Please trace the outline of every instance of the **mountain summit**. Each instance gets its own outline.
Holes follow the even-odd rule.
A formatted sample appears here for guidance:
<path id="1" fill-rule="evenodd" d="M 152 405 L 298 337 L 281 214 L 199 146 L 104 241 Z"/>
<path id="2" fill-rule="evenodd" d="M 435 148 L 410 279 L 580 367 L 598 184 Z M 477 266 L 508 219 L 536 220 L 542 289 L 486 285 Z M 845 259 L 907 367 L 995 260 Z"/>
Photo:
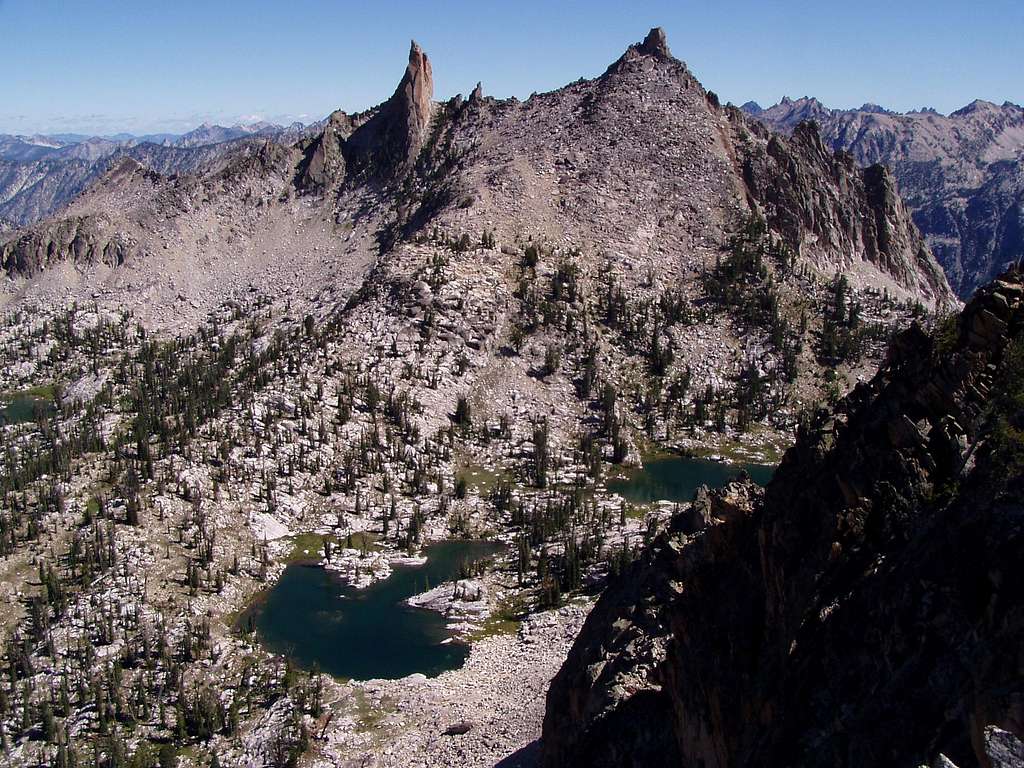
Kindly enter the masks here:
<path id="1" fill-rule="evenodd" d="M 668 47 L 666 33 L 661 27 L 651 28 L 649 33 L 639 45 L 637 49 L 641 54 L 662 58 L 671 58 L 671 53 Z"/>
<path id="2" fill-rule="evenodd" d="M 417 43 L 412 41 L 406 70 L 395 92 L 366 123 L 355 130 L 346 145 L 346 158 L 360 172 L 396 175 L 408 170 L 422 146 L 428 132 L 433 106 L 433 75 L 430 61 Z"/>

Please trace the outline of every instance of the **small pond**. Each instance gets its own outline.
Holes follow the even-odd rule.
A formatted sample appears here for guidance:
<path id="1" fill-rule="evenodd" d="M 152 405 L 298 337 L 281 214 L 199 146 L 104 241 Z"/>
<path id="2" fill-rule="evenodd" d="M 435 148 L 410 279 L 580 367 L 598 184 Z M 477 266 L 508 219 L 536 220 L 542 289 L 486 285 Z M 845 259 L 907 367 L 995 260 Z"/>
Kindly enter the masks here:
<path id="1" fill-rule="evenodd" d="M 746 470 L 755 482 L 764 486 L 771 479 L 775 468 L 771 466 L 723 463 L 706 459 L 679 457 L 666 457 L 645 462 L 642 469 L 629 471 L 625 477 L 610 480 L 607 485 L 609 491 L 620 495 L 630 502 L 641 503 L 663 500 L 678 502 L 690 502 L 698 486 L 705 485 L 714 488 L 722 487 L 737 476 L 741 470 Z"/>
<path id="2" fill-rule="evenodd" d="M 18 394 L 11 399 L 0 401 L 0 426 L 11 424 L 16 424 L 34 421 L 39 411 L 52 413 L 54 409 L 52 401 L 48 399 L 32 395 Z"/>
<path id="3" fill-rule="evenodd" d="M 361 590 L 347 585 L 333 572 L 311 564 L 289 563 L 279 580 L 240 621 L 253 624 L 261 643 L 272 652 L 286 655 L 306 670 L 316 664 L 323 671 L 337 677 L 354 679 L 399 678 L 418 672 L 431 677 L 463 665 L 469 648 L 458 642 L 443 642 L 450 638 L 444 617 L 437 612 L 405 606 L 404 599 L 445 582 L 458 578 L 461 564 L 497 554 L 503 545 L 493 542 L 452 540 L 426 547 L 427 564 L 420 566 L 397 566 L 390 577 Z"/>

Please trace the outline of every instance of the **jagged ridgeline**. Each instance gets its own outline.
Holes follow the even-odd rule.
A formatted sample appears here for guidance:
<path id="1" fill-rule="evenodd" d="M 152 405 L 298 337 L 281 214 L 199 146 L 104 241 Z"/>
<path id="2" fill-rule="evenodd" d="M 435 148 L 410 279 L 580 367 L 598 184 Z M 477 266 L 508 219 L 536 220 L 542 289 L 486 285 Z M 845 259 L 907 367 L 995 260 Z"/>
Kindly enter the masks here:
<path id="1" fill-rule="evenodd" d="M 1024 274 L 1013 270 L 982 290 L 963 312 L 928 335 L 916 326 L 897 336 L 879 373 L 805 426 L 765 491 L 741 481 L 685 509 L 601 598 L 550 689 L 543 738 L 545 766 L 829 766 L 948 765 L 939 754 L 959 765 L 1018 765 L 1021 745 L 1004 730 L 1020 732 L 1019 711 L 1024 691 L 1018 652 L 1024 631 L 1022 541 L 1024 526 Z"/>
<path id="2" fill-rule="evenodd" d="M 788 138 L 772 135 L 760 123 L 718 102 L 669 51 L 663 32 L 655 30 L 599 76 L 523 101 L 487 98 L 479 84 L 469 97 L 434 103 L 431 61 L 414 42 L 405 73 L 391 99 L 362 114 L 333 113 L 317 135 L 292 145 L 248 141 L 194 173 L 166 177 L 132 160 L 121 161 L 55 218 L 16 233 L 0 246 L 0 264 L 19 286 L 67 286 L 80 298 L 132 310 L 153 330 L 194 327 L 224 300 L 255 290 L 285 292 L 319 318 L 375 306 L 385 319 L 382 344 L 446 314 L 443 299 L 429 296 L 422 316 L 410 316 L 402 306 L 412 285 L 433 269 L 435 292 L 448 280 L 465 296 L 481 295 L 481 303 L 466 318 L 489 354 L 532 334 L 544 345 L 557 324 L 565 348 L 586 354 L 564 355 L 571 371 L 594 357 L 590 321 L 598 312 L 616 318 L 627 349 L 646 356 L 659 379 L 679 379 L 703 394 L 736 389 L 735 380 L 756 367 L 759 414 L 794 412 L 870 372 L 889 332 L 914 314 L 953 307 L 955 299 L 882 166 L 860 170 L 844 155 L 828 152 L 812 126 L 802 126 Z M 575 275 L 570 312 L 552 314 L 545 294 L 562 269 Z M 747 396 L 739 393 L 724 408 L 733 413 Z M 595 357 L 619 365 L 599 343 Z"/>
<path id="3" fill-rule="evenodd" d="M 955 290 L 965 299 L 1024 254 L 1024 228 L 1021 221 L 1021 202 L 1024 197 L 1024 107 L 1007 102 L 1000 105 L 978 100 L 946 116 L 927 108 L 901 115 L 870 104 L 854 110 L 829 110 L 814 98 L 786 99 L 765 111 L 750 103 L 743 109 L 777 130 L 790 133 L 802 122 L 814 121 L 828 146 L 849 152 L 859 164 L 884 163 L 892 168 L 917 225 L 921 228 Z"/>

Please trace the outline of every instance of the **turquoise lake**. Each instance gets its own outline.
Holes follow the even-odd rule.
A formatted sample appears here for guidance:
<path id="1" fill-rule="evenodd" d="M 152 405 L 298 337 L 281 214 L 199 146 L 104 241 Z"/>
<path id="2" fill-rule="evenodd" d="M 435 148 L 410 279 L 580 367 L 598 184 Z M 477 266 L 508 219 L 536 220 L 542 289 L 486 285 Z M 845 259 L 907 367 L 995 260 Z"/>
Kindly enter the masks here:
<path id="1" fill-rule="evenodd" d="M 699 486 L 704 485 L 714 488 L 722 487 L 737 476 L 741 470 L 746 470 L 754 481 L 761 485 L 766 485 L 774 473 L 773 466 L 723 463 L 700 458 L 668 457 L 645 462 L 643 469 L 629 471 L 626 477 L 610 480 L 607 485 L 609 491 L 616 493 L 633 503 L 647 503 L 663 500 L 678 502 L 690 502 Z"/>

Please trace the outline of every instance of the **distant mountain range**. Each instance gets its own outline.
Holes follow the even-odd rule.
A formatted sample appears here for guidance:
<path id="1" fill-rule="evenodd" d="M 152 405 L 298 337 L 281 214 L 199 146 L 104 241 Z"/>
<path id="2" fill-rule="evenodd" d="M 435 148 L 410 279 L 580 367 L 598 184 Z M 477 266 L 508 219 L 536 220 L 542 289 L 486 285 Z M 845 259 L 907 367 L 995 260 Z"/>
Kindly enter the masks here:
<path id="1" fill-rule="evenodd" d="M 767 109 L 751 101 L 741 108 L 779 132 L 789 133 L 804 120 L 817 122 L 823 138 L 833 149 L 849 151 L 860 166 L 883 162 L 892 169 L 913 216 L 958 294 L 965 298 L 1024 255 L 1024 107 L 1008 102 L 999 105 L 979 99 L 947 116 L 927 108 L 903 114 L 892 112 L 872 103 L 853 110 L 829 109 L 815 98 L 786 99 Z"/>
<path id="2" fill-rule="evenodd" d="M 124 133 L 105 137 L 64 134 L 24 136 L 20 135 L 0 135 L 0 228 L 27 225 L 47 216 L 59 209 L 101 176 L 117 158 L 130 157 L 165 175 L 190 172 L 229 152 L 241 141 L 266 140 L 290 144 L 318 130 L 323 125 L 295 123 L 285 126 L 264 122 L 226 127 L 206 123 L 184 134 L 156 134 L 137 136 Z"/>
<path id="3" fill-rule="evenodd" d="M 194 129 L 183 133 L 164 132 L 138 135 L 126 132 L 108 135 L 65 133 L 22 135 L 16 134 L 0 134 L 0 158 L 12 160 L 34 160 L 74 145 L 102 142 L 136 145 L 146 143 L 183 147 L 204 145 L 254 136 L 275 136 L 285 134 L 300 134 L 308 127 L 299 121 L 286 126 L 265 121 L 226 126 L 205 122 Z"/>

